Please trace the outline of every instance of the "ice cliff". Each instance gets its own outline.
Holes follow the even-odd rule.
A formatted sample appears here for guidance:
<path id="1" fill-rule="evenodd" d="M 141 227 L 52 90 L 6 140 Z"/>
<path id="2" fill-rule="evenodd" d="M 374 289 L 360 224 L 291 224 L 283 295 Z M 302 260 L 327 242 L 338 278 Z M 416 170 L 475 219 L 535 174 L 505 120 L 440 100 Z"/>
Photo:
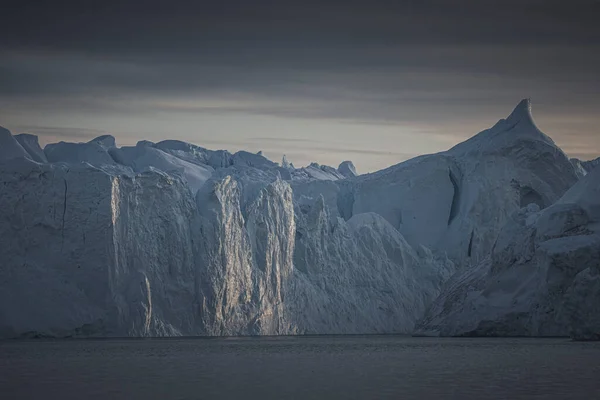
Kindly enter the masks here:
<path id="1" fill-rule="evenodd" d="M 180 141 L 140 142 L 135 146 L 118 147 L 113 136 L 102 136 L 85 143 L 56 143 L 41 149 L 35 136 L 0 130 L 0 336 L 44 335 L 63 336 L 141 336 L 409 332 L 430 308 L 418 331 L 452 335 L 462 329 L 479 332 L 478 318 L 488 317 L 489 311 L 459 313 L 472 298 L 473 281 L 483 290 L 488 276 L 510 270 L 518 283 L 530 277 L 532 296 L 546 300 L 545 307 L 555 307 L 555 286 L 570 291 L 561 298 L 557 316 L 563 325 L 536 322 L 539 331 L 520 321 L 513 329 L 529 333 L 588 335 L 596 330 L 595 309 L 578 306 L 598 295 L 597 269 L 588 264 L 596 255 L 597 194 L 595 172 L 584 174 L 532 121 L 529 100 L 522 101 L 508 118 L 446 152 L 419 157 L 375 173 L 359 176 L 349 160 L 336 168 L 315 164 L 296 169 L 285 157 L 280 165 L 254 153 L 214 151 Z M 551 274 L 554 283 L 545 291 L 540 289 L 543 279 L 539 264 L 555 258 L 558 264 L 576 265 Z M 514 268 L 515 258 L 536 266 L 536 274 Z M 542 250 L 565 236 L 568 241 L 551 254 Z M 525 308 L 511 305 L 505 311 L 523 313 Z"/>
<path id="2" fill-rule="evenodd" d="M 417 333 L 429 335 L 522 336 L 563 336 L 570 335 L 576 338 L 600 338 L 600 169 L 595 169 L 572 187 L 554 204 L 543 210 L 533 203 L 514 213 L 500 232 L 489 257 L 453 276 L 417 328 Z"/>

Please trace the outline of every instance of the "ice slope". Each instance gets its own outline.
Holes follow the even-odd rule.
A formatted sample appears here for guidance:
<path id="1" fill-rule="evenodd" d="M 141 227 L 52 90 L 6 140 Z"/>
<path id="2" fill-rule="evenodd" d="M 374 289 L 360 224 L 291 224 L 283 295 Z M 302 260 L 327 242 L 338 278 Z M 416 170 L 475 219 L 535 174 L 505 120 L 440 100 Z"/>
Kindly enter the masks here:
<path id="1" fill-rule="evenodd" d="M 175 140 L 165 140 L 153 145 L 153 146 L 170 154 L 189 162 L 197 164 L 208 165 L 214 169 L 221 168 L 225 168 L 231 166 L 233 163 L 232 159 L 233 155 L 227 151 L 223 150 L 219 150 L 215 151 L 206 149 L 186 142 Z"/>
<path id="2" fill-rule="evenodd" d="M 131 168 L 134 172 L 139 173 L 155 169 L 167 173 L 181 177 L 195 194 L 212 174 L 213 168 L 207 165 L 199 163 L 193 163 L 176 156 L 170 154 L 145 143 L 139 143 L 135 146 L 116 148 L 111 148 L 109 151 L 110 156 L 120 164 Z"/>
<path id="3" fill-rule="evenodd" d="M 600 157 L 597 158 L 592 160 L 586 161 L 582 161 L 582 164 L 588 173 L 589 172 L 593 169 L 599 166 L 600 166 Z"/>
<path id="4" fill-rule="evenodd" d="M 47 159 L 44 153 L 39 144 L 38 137 L 35 135 L 23 133 L 24 134 L 15 135 L 14 137 L 17 141 L 26 151 L 30 158 L 34 161 L 41 163 L 48 163 Z"/>
<path id="5" fill-rule="evenodd" d="M 0 161 L 4 161 L 19 158 L 30 158 L 30 157 L 26 150 L 22 146 L 12 135 L 9 130 L 2 127 L 0 127 Z"/>
<path id="6" fill-rule="evenodd" d="M 597 159 L 587 161 L 583 161 L 576 158 L 571 158 L 570 161 L 574 166 L 579 177 L 583 177 L 593 169 L 600 165 L 600 157 L 596 158 Z"/>
<path id="7" fill-rule="evenodd" d="M 52 163 L 61 162 L 69 164 L 78 164 L 84 162 L 100 168 L 105 165 L 112 166 L 117 164 L 108 153 L 108 149 L 103 143 L 93 140 L 86 143 L 79 143 L 61 142 L 53 144 L 49 144 L 45 146 L 44 151 L 47 160 Z"/>
<path id="8" fill-rule="evenodd" d="M 543 210 L 533 203 L 515 213 L 500 232 L 490 256 L 479 263 L 454 275 L 446 285 L 443 292 L 417 327 L 416 333 L 430 335 L 525 336 L 559 336 L 570 335 L 582 339 L 600 339 L 600 234 L 600 169 L 594 169 L 568 191 L 554 204 Z"/>
<path id="9" fill-rule="evenodd" d="M 101 146 L 106 149 L 117 147 L 115 138 L 111 135 L 102 135 L 91 140 L 89 143 L 95 143 L 100 145 Z"/>
<path id="10" fill-rule="evenodd" d="M 175 140 L 168 140 L 153 144 L 147 145 L 161 150 L 182 160 L 205 167 L 210 165 L 214 170 L 223 169 L 227 169 L 231 171 L 245 171 L 249 169 L 257 169 L 261 171 L 267 172 L 268 176 L 275 177 L 278 173 L 282 180 L 292 181 L 293 180 L 334 180 L 343 179 L 346 177 L 334 168 L 327 166 L 323 166 L 313 163 L 310 166 L 296 169 L 284 156 L 281 166 L 263 156 L 262 153 L 256 154 L 244 151 L 240 151 L 232 154 L 224 150 L 210 150 L 184 142 Z M 352 163 L 348 162 L 353 167 Z"/>
<path id="11" fill-rule="evenodd" d="M 318 163 L 311 163 L 309 166 L 295 169 L 291 173 L 292 179 L 299 180 L 328 180 L 333 181 L 346 178 L 339 171 L 332 167 L 323 165 L 319 165 Z"/>
<path id="12" fill-rule="evenodd" d="M 251 167 L 262 169 L 277 167 L 277 164 L 269 160 L 261 154 L 254 154 L 249 152 L 243 151 L 239 151 L 233 155 L 232 159 L 232 163 L 234 166 Z"/>
<path id="13" fill-rule="evenodd" d="M 575 169 L 565 154 L 546 135 L 539 131 L 532 119 L 530 101 L 526 99 L 519 103 L 509 117 L 446 152 L 419 157 L 378 172 L 357 177 L 352 192 L 352 212 L 346 218 L 357 213 L 375 212 L 381 215 L 404 235 L 411 245 L 425 245 L 436 251 L 445 252 L 461 266 L 478 262 L 488 255 L 499 231 L 514 212 L 530 203 L 536 203 L 542 208 L 549 206 L 564 194 L 577 180 Z"/>

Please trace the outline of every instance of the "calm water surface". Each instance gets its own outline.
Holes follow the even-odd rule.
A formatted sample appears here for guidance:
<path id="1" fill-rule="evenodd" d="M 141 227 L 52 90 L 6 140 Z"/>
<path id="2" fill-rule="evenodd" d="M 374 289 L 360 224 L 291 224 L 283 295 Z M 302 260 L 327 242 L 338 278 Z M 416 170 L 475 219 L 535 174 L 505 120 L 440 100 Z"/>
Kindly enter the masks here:
<path id="1" fill-rule="evenodd" d="M 65 340 L 0 341 L 0 399 L 16 399 L 253 399 L 295 399 L 600 399 L 600 343 L 575 343 L 565 339 L 440 339 L 391 336 L 318 336 L 312 337 L 227 338 L 211 339 Z"/>

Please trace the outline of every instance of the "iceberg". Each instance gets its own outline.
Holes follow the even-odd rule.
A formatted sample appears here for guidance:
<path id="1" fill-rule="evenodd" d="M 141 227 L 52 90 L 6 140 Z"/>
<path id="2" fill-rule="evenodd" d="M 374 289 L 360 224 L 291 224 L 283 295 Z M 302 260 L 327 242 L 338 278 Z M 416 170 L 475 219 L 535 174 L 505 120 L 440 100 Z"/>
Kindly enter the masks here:
<path id="1" fill-rule="evenodd" d="M 88 336 L 267 335 L 297 334 L 410 333 L 445 335 L 569 335 L 593 339 L 598 333 L 598 218 L 598 168 L 583 173 L 532 121 L 530 100 L 525 99 L 504 120 L 447 151 L 418 157 L 374 173 L 358 175 L 352 162 L 345 161 L 335 168 L 314 163 L 297 169 L 284 157 L 280 165 L 258 153 L 211 150 L 178 140 L 141 141 L 135 146 L 118 147 L 113 136 L 105 135 L 84 143 L 56 143 L 41 149 L 35 135 L 12 135 L 7 129 L 0 130 L 0 337 L 47 335 L 59 337 Z"/>

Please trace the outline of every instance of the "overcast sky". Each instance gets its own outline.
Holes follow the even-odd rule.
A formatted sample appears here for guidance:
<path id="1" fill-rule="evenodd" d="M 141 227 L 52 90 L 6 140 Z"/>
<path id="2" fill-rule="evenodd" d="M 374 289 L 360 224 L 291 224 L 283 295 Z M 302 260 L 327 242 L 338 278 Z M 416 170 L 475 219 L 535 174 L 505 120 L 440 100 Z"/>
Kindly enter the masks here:
<path id="1" fill-rule="evenodd" d="M 335 166 L 344 160 L 352 159 L 361 173 L 379 169 L 420 154 L 444 150 L 486 128 L 508 115 L 521 98 L 531 97 L 536 124 L 570 155 L 586 159 L 600 157 L 600 2 L 592 0 L 352 1 L 169 1 L 60 1 L 48 2 L 9 1 L 2 9 L 0 28 L 0 123 L 15 133 L 38 133 L 43 144 L 60 140 L 85 141 L 105 133 L 113 134 L 120 145 L 134 144 L 139 140 L 182 139 L 208 148 L 259 151 L 278 162 L 284 153 L 298 166 L 314 161 Z"/>

